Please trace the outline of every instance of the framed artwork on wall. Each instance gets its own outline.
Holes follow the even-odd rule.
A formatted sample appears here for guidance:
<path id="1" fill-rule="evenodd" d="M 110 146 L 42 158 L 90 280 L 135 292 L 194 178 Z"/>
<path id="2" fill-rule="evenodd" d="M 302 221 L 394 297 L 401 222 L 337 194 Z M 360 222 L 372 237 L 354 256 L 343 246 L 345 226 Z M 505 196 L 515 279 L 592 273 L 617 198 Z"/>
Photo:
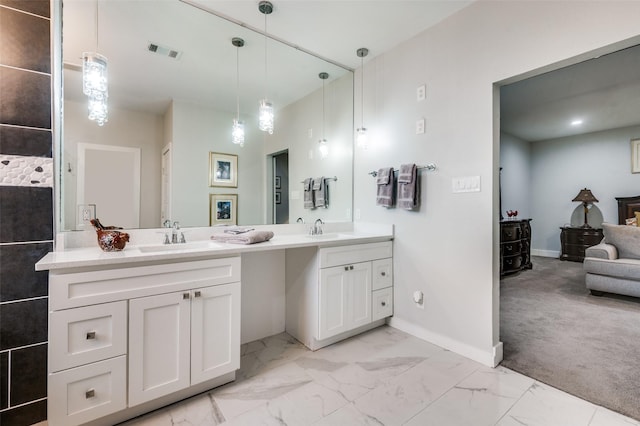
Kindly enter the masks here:
<path id="1" fill-rule="evenodd" d="M 237 155 L 220 153 L 210 152 L 209 161 L 209 187 L 237 187 L 238 159 Z"/>
<path id="2" fill-rule="evenodd" d="M 631 173 L 640 173 L 640 138 L 636 139 L 631 139 Z"/>
<path id="3" fill-rule="evenodd" d="M 277 204 L 281 204 L 281 192 L 275 192 L 275 203 Z"/>
<path id="4" fill-rule="evenodd" d="M 237 194 L 210 194 L 210 226 L 219 225 L 237 225 L 237 206 L 238 198 Z"/>
<path id="5" fill-rule="evenodd" d="M 281 189 L 281 176 L 275 176 L 275 189 Z"/>

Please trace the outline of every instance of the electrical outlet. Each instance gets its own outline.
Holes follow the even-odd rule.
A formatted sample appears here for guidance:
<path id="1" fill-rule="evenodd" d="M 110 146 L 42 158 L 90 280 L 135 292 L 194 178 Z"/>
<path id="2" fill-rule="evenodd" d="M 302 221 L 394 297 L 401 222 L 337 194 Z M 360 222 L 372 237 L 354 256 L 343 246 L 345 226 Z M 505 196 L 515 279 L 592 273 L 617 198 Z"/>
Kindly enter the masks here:
<path id="1" fill-rule="evenodd" d="M 422 101 L 426 99 L 426 85 L 422 85 L 418 87 L 416 91 L 417 100 L 418 102 Z"/>
<path id="2" fill-rule="evenodd" d="M 424 309 L 424 295 L 422 291 L 418 290 L 415 290 L 413 294 L 413 300 L 417 308 L 422 309 Z"/>
<path id="3" fill-rule="evenodd" d="M 420 119 L 416 121 L 416 134 L 424 134 L 425 132 L 425 119 Z"/>

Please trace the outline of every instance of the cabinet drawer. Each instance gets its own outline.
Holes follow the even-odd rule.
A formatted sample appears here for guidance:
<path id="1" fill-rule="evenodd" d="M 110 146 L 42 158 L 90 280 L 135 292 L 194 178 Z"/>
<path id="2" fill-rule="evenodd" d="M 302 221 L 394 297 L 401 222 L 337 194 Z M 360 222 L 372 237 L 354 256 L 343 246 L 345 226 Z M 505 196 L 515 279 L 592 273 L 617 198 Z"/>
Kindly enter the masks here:
<path id="1" fill-rule="evenodd" d="M 372 293 L 372 321 L 374 321 L 393 315 L 393 287 L 388 287 L 383 289 L 374 291 Z"/>
<path id="2" fill-rule="evenodd" d="M 51 426 L 63 425 L 68 426 L 79 425 L 121 410 L 126 409 L 126 355 L 49 375 L 48 390 L 49 399 L 48 410 L 48 421 Z M 56 398 L 50 398 L 53 394 Z"/>
<path id="3" fill-rule="evenodd" d="M 521 241 L 515 241 L 511 242 L 506 242 L 501 244 L 502 254 L 504 256 L 508 256 L 520 254 L 522 250 L 522 245 Z"/>
<path id="4" fill-rule="evenodd" d="M 503 263 L 503 271 L 505 272 L 518 269 L 521 267 L 522 263 L 522 258 L 520 255 L 505 257 L 502 259 Z"/>
<path id="5" fill-rule="evenodd" d="M 224 258 L 156 265 L 113 269 L 75 273 L 60 273 L 52 271 L 49 276 L 49 286 L 50 290 L 49 301 L 50 309 L 56 310 L 146 296 L 163 292 L 167 293 L 175 291 L 187 290 L 195 286 L 204 287 L 241 281 L 240 270 L 240 256 Z"/>
<path id="6" fill-rule="evenodd" d="M 521 229 L 519 224 L 516 223 L 512 224 L 501 224 L 501 242 L 514 241 L 521 239 Z"/>
<path id="7" fill-rule="evenodd" d="M 373 276 L 372 289 L 376 290 L 392 286 L 393 282 L 392 267 L 393 262 L 391 258 L 377 260 L 372 262 L 372 270 Z"/>
<path id="8" fill-rule="evenodd" d="M 392 257 L 392 241 L 385 242 L 353 245 L 325 248 L 319 249 L 320 268 L 324 268 L 354 263 L 358 263 L 368 261 Z"/>
<path id="9" fill-rule="evenodd" d="M 49 315 L 50 323 L 49 347 L 50 351 L 50 371 L 54 372 L 125 354 L 127 346 L 127 305 L 125 301 L 111 303 L 53 312 Z"/>

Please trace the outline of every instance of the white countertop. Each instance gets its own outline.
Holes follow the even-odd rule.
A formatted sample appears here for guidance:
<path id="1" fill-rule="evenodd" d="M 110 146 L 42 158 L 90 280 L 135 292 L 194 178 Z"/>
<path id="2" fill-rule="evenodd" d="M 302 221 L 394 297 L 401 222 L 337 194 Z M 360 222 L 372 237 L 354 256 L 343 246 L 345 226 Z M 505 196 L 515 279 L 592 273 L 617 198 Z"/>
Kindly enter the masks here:
<path id="1" fill-rule="evenodd" d="M 254 252 L 316 246 L 321 247 L 378 242 L 391 240 L 393 236 L 393 226 L 361 225 L 356 224 L 349 230 L 344 230 L 344 225 L 333 230 L 328 225 L 323 234 L 318 236 L 311 236 L 307 234 L 291 233 L 289 228 L 281 228 L 277 225 L 269 227 L 261 225 L 260 229 L 272 229 L 275 234 L 273 238 L 266 242 L 248 245 L 225 243 L 208 239 L 196 239 L 185 244 L 173 244 L 169 245 L 157 244 L 128 244 L 123 251 L 115 252 L 103 252 L 96 244 L 92 247 L 67 248 L 64 250 L 51 252 L 34 265 L 37 271 L 116 265 L 128 266 L 133 263 L 184 260 L 231 256 L 249 252 Z M 215 230 L 210 230 L 209 235 L 221 231 Z"/>

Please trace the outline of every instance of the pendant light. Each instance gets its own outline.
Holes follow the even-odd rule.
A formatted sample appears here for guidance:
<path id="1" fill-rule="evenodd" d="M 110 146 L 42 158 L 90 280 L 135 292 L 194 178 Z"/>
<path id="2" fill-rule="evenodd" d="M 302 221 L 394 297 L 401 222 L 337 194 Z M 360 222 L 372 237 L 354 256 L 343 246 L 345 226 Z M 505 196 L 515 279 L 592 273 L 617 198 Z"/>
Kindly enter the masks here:
<path id="1" fill-rule="evenodd" d="M 239 48 L 244 46 L 244 41 L 242 38 L 234 37 L 232 39 L 232 43 L 236 48 L 236 102 L 237 106 L 236 117 L 233 121 L 232 138 L 232 142 L 243 147 L 245 139 L 245 133 L 244 122 L 240 120 L 239 105 L 239 95 L 240 91 L 239 74 Z"/>
<path id="2" fill-rule="evenodd" d="M 82 58 L 83 93 L 88 96 L 88 119 L 96 121 L 99 126 L 103 126 L 108 120 L 108 110 L 107 106 L 108 90 L 107 67 L 107 58 L 98 53 L 88 52 L 84 52 Z M 98 39 L 99 30 L 98 21 L 98 1 L 96 1 L 95 26 L 95 30 L 96 52 L 99 46 Z"/>
<path id="3" fill-rule="evenodd" d="M 273 135 L 274 125 L 274 111 L 272 103 L 268 100 L 266 95 L 267 89 L 268 74 L 267 73 L 267 16 L 273 12 L 273 6 L 271 2 L 267 1 L 259 1 L 259 11 L 265 15 L 265 28 L 264 32 L 265 48 L 265 98 L 260 101 L 259 108 L 259 129 Z"/>
<path id="4" fill-rule="evenodd" d="M 323 84 L 322 89 L 322 133 L 321 138 L 319 141 L 319 149 L 322 160 L 328 156 L 328 148 L 327 141 L 325 138 L 325 81 L 329 76 L 329 74 L 325 72 L 321 72 L 319 75 L 319 78 L 322 79 Z"/>
<path id="5" fill-rule="evenodd" d="M 357 146 L 363 149 L 367 149 L 367 138 L 368 140 L 367 130 L 364 126 L 364 104 L 363 100 L 364 88 L 364 70 L 363 63 L 364 59 L 368 54 L 368 48 L 359 48 L 357 51 L 357 56 L 361 58 L 361 126 L 356 131 L 356 140 Z"/>

